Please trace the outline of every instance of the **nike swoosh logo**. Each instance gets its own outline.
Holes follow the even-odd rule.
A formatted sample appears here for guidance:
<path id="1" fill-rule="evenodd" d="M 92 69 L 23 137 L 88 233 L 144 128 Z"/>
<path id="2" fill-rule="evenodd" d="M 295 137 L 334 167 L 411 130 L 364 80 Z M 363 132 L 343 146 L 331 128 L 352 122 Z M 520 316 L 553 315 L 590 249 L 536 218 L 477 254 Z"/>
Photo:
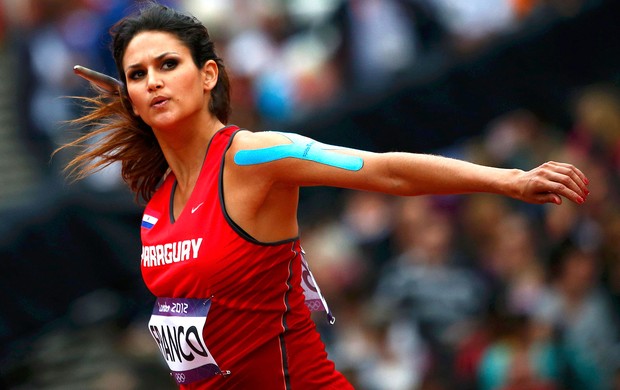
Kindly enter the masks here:
<path id="1" fill-rule="evenodd" d="M 203 202 L 201 203 L 195 207 L 192 208 L 191 211 L 192 214 L 196 212 L 203 204 L 205 202 Z"/>

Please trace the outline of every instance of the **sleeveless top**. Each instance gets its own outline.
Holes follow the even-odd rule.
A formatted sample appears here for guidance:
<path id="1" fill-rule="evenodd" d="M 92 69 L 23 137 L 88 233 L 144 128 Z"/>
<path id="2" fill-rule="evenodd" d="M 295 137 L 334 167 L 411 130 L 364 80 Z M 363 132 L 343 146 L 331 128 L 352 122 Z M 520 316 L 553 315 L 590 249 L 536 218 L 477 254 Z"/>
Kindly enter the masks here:
<path id="1" fill-rule="evenodd" d="M 145 208 L 141 230 L 142 247 L 141 268 L 145 284 L 157 298 L 191 298 L 209 300 L 210 305 L 202 333 L 207 350 L 222 371 L 230 371 L 230 375 L 218 375 L 185 385 L 181 384 L 181 389 L 351 389 L 352 387 L 329 359 L 307 306 L 302 285 L 306 270 L 301 246 L 298 238 L 272 243 L 262 243 L 251 237 L 232 221 L 225 210 L 223 174 L 225 155 L 239 127 L 229 126 L 218 131 L 212 138 L 196 185 L 184 209 L 175 222 L 172 207 L 176 178 L 170 173 Z"/>

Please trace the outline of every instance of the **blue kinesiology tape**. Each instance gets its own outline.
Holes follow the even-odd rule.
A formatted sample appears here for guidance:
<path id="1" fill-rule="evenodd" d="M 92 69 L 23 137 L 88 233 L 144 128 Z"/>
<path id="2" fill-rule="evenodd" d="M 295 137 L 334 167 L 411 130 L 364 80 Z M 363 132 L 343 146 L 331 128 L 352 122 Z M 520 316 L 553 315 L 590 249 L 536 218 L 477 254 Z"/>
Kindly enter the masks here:
<path id="1" fill-rule="evenodd" d="M 234 157 L 235 163 L 239 165 L 251 165 L 265 163 L 287 158 L 296 158 L 315 162 L 351 171 L 356 171 L 362 168 L 363 164 L 363 159 L 359 157 L 330 151 L 333 150 L 344 150 L 347 148 L 342 148 L 317 142 L 309 138 L 293 133 L 287 133 L 277 132 L 293 142 L 290 144 L 278 145 L 270 147 L 250 150 L 242 150 L 237 152 Z"/>

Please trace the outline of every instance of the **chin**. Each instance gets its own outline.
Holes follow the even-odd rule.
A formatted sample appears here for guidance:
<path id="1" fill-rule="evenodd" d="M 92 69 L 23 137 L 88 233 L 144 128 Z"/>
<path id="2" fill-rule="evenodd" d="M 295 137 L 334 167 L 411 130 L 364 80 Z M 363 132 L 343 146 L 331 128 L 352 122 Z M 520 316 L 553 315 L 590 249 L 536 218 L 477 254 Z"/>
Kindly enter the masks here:
<path id="1" fill-rule="evenodd" d="M 179 118 L 175 117 L 167 116 L 159 116 L 155 118 L 149 118 L 149 121 L 145 121 L 150 127 L 160 129 L 174 128 L 176 126 L 180 123 Z"/>

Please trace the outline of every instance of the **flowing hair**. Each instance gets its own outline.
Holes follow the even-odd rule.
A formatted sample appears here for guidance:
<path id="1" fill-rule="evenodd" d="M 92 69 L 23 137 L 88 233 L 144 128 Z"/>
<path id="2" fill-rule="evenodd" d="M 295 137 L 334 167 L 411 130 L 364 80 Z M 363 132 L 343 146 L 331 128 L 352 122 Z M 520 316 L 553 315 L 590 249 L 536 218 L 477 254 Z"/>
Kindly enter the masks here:
<path id="1" fill-rule="evenodd" d="M 134 115 L 124 84 L 126 80 L 122 65 L 123 56 L 128 45 L 135 35 L 141 32 L 148 31 L 168 32 L 174 35 L 189 48 L 195 65 L 200 68 L 209 60 L 215 60 L 220 74 L 211 94 L 208 110 L 224 124 L 228 123 L 230 112 L 230 84 L 223 61 L 216 55 L 213 41 L 210 38 L 206 27 L 197 18 L 149 1 L 136 15 L 123 18 L 110 29 L 112 39 L 112 52 L 120 79 L 123 83 L 123 90 L 117 94 L 98 88 L 98 97 L 79 97 L 87 114 L 68 122 L 87 132 L 57 149 L 54 154 L 66 148 L 77 148 L 79 153 L 65 166 L 65 172 L 76 180 L 82 179 L 116 162 L 121 163 L 121 177 L 135 195 L 137 199 L 150 200 L 166 173 L 169 167 L 152 129 L 139 117 Z"/>

